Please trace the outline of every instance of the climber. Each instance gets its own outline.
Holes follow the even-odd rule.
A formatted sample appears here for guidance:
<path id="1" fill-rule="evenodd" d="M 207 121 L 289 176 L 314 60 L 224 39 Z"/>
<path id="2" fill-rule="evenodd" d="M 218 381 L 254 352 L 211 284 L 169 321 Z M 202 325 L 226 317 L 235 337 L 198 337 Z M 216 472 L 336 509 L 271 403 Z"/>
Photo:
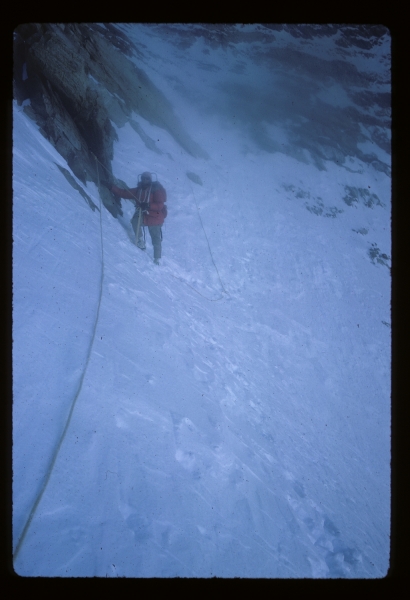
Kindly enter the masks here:
<path id="1" fill-rule="evenodd" d="M 138 248 L 145 250 L 145 241 L 143 233 L 143 226 L 147 226 L 150 234 L 154 250 L 154 260 L 155 264 L 159 264 L 159 259 L 161 258 L 162 226 L 167 213 L 167 209 L 165 205 L 166 199 L 166 192 L 163 186 L 157 181 L 152 181 L 152 176 L 150 172 L 145 172 L 140 175 L 138 183 L 136 188 L 126 189 L 120 188 L 108 182 L 102 182 L 115 196 L 133 201 L 136 209 L 131 221 L 132 226 L 135 233 L 135 242 Z"/>

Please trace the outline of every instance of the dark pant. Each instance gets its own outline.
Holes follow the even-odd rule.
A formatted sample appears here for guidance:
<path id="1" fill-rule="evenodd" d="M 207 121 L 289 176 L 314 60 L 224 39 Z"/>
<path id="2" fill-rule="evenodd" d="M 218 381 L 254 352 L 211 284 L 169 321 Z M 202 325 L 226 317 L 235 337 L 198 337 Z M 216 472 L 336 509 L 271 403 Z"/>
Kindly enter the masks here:
<path id="1" fill-rule="evenodd" d="M 158 259 L 161 258 L 161 251 L 162 247 L 161 246 L 162 238 L 161 225 L 155 225 L 153 226 L 148 226 L 148 228 L 151 238 L 154 250 L 154 259 Z"/>
<path id="2" fill-rule="evenodd" d="M 161 258 L 161 250 L 162 234 L 160 225 L 155 225 L 153 226 L 148 226 L 148 228 L 152 242 L 154 250 L 154 258 L 157 259 Z M 133 217 L 131 221 L 132 226 L 136 236 L 136 245 L 141 248 L 145 247 L 143 236 L 142 223 L 142 218 L 140 224 L 139 231 L 137 231 L 138 225 L 139 211 L 137 210 Z"/>

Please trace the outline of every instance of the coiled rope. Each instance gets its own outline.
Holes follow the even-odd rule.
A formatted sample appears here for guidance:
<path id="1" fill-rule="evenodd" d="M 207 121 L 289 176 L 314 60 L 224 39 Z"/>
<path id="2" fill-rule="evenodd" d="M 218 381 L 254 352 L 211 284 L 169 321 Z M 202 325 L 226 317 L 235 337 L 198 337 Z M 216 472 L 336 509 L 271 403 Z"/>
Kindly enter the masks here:
<path id="1" fill-rule="evenodd" d="M 85 375 L 87 371 L 96 333 L 97 326 L 99 319 L 103 287 L 104 275 L 104 251 L 102 225 L 102 214 L 101 197 L 100 199 L 100 228 L 101 250 L 101 265 L 100 286 L 97 310 L 92 333 L 85 364 L 78 386 L 77 390 L 72 401 L 69 413 L 63 430 L 46 473 L 42 486 L 36 498 L 15 549 L 13 557 L 16 560 L 26 535 L 37 509 L 46 489 L 57 458 L 71 421 L 73 413 L 76 403 L 81 391 Z M 99 186 L 99 174 L 97 165 L 98 188 Z"/>

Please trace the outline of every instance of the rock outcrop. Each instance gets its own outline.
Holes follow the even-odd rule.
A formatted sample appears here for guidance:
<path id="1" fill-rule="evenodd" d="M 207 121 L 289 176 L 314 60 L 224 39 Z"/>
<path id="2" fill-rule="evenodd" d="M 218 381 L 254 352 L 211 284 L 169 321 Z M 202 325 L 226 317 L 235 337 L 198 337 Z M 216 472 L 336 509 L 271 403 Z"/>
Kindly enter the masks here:
<path id="1" fill-rule="evenodd" d="M 16 29 L 14 37 L 14 94 L 19 105 L 24 104 L 24 109 L 38 124 L 42 133 L 65 159 L 75 175 L 84 183 L 88 180 L 98 183 L 99 179 L 112 177 L 111 164 L 116 133 L 112 123 L 119 127 L 129 121 L 150 149 L 161 152 L 132 117 L 135 114 L 168 131 L 185 151 L 198 158 L 207 156 L 184 130 L 166 98 L 126 54 L 138 56 L 137 50 L 119 29 L 111 25 L 102 26 L 94 24 L 23 24 Z M 105 206 L 115 217 L 120 209 L 110 193 L 104 188 L 99 189 Z"/>

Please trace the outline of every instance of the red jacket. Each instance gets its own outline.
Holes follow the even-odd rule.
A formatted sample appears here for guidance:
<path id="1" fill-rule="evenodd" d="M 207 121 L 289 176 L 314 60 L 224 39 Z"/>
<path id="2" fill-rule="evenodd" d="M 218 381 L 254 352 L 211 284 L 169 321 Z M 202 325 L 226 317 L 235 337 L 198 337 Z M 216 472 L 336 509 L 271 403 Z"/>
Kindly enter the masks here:
<path id="1" fill-rule="evenodd" d="M 142 202 L 149 202 L 148 213 L 144 213 L 144 225 L 152 226 L 153 225 L 162 225 L 166 215 L 166 208 L 163 206 L 166 201 L 166 192 L 164 188 L 159 182 L 155 181 L 151 185 L 144 189 L 140 184 L 135 188 L 128 190 L 123 189 L 113 185 L 111 188 L 111 192 L 121 198 L 133 200 L 137 208 L 139 207 Z"/>

